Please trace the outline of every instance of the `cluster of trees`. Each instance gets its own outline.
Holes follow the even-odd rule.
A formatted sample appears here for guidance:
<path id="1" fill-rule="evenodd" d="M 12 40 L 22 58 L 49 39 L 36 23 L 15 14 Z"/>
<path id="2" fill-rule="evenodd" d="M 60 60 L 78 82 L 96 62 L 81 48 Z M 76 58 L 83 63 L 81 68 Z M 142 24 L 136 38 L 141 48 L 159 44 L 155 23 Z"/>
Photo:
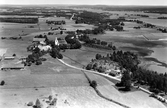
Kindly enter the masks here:
<path id="1" fill-rule="evenodd" d="M 60 52 L 60 47 L 56 45 L 55 46 L 55 42 L 51 40 L 49 40 L 46 36 L 46 41 L 45 39 L 46 44 L 51 46 L 52 47 L 51 51 L 49 51 L 50 56 L 54 58 L 58 57 L 56 58 L 61 59 L 63 58 L 63 56 Z"/>
<path id="2" fill-rule="evenodd" d="M 101 73 L 104 73 L 106 70 L 104 67 L 100 66 L 99 67 L 97 63 L 89 63 L 86 67 L 87 70 L 91 70 L 92 69 Z"/>
<path id="3" fill-rule="evenodd" d="M 157 26 L 149 23 L 146 23 L 142 21 L 138 20 L 127 20 L 125 21 L 131 22 L 135 22 L 139 24 L 143 24 L 144 27 L 149 28 L 159 28 L 157 30 L 162 32 L 163 33 L 167 33 L 167 30 L 165 29 L 160 28 L 156 27 Z M 136 29 L 141 29 L 138 27 L 133 27 Z M 161 18 L 161 17 L 160 16 L 160 18 Z M 163 17 L 162 16 L 162 18 L 163 18 Z"/>
<path id="4" fill-rule="evenodd" d="M 158 28 L 157 30 L 162 32 L 163 33 L 167 33 L 167 30 L 166 29 Z"/>
<path id="5" fill-rule="evenodd" d="M 132 20 L 125 20 L 128 22 L 135 22 L 139 24 L 143 24 L 145 22 L 138 20 L 134 20 L 130 19 Z"/>
<path id="6" fill-rule="evenodd" d="M 100 34 L 104 34 L 105 32 L 103 28 L 102 27 L 98 27 L 91 30 L 89 29 L 83 30 L 77 30 L 75 31 L 79 34 L 83 33 L 81 34 L 94 34 L 95 35 Z"/>
<path id="7" fill-rule="evenodd" d="M 46 20 L 47 25 L 48 24 L 61 25 L 66 24 L 66 22 L 64 20 L 60 21 L 50 21 Z"/>
<path id="8" fill-rule="evenodd" d="M 38 18 L 26 18 L 28 17 L 24 18 L 19 18 L 15 17 L 11 18 L 6 18 L 2 17 L 1 19 L 0 17 L 0 22 L 5 22 L 18 23 L 38 23 Z"/>
<path id="9" fill-rule="evenodd" d="M 154 28 L 155 26 L 155 25 L 147 23 L 146 23 L 142 26 L 149 28 Z"/>
<path id="10" fill-rule="evenodd" d="M 130 71 L 126 70 L 122 73 L 123 75 L 121 79 L 121 82 L 120 83 L 116 83 L 116 86 L 121 87 L 123 86 L 124 88 L 121 90 L 126 91 L 130 91 L 131 89 L 131 78 Z"/>
<path id="11" fill-rule="evenodd" d="M 48 35 L 53 35 L 55 33 L 53 32 L 48 32 Z"/>
<path id="12" fill-rule="evenodd" d="M 34 38 L 43 38 L 48 39 L 47 36 L 48 35 L 43 35 L 42 34 L 34 36 Z"/>
<path id="13" fill-rule="evenodd" d="M 50 56 L 54 58 L 58 57 L 56 58 L 61 59 L 63 58 L 63 56 L 60 52 L 59 54 L 59 50 L 56 48 L 52 48 L 52 50 L 50 52 Z"/>
<path id="14" fill-rule="evenodd" d="M 58 11 L 53 15 L 56 15 L 58 17 L 64 17 L 69 19 L 72 15 L 74 13 L 77 13 L 73 11 L 72 13 L 72 9 L 71 11 L 70 9 L 71 12 L 59 11 Z"/>
<path id="15" fill-rule="evenodd" d="M 136 27 L 132 27 L 135 29 L 140 29 L 142 27 L 138 26 Z"/>
<path id="16" fill-rule="evenodd" d="M 5 81 L 3 79 L 0 84 L 2 87 L 5 83 Z"/>
<path id="17" fill-rule="evenodd" d="M 146 17 L 150 17 L 147 15 L 137 14 L 136 16 Z"/>
<path id="18" fill-rule="evenodd" d="M 126 25 L 122 22 L 126 20 L 123 18 L 119 18 L 117 19 L 105 19 L 101 21 L 98 25 L 100 27 L 104 29 L 105 30 L 113 31 L 115 29 L 117 31 L 123 31 L 123 26 Z"/>
<path id="19" fill-rule="evenodd" d="M 81 12 L 83 13 L 78 14 L 77 13 L 73 19 L 73 21 L 74 19 L 76 24 L 80 23 L 93 24 L 97 24 L 102 20 L 104 20 L 102 19 L 106 16 L 100 14 L 100 13 L 91 12 L 85 11 Z"/>
<path id="20" fill-rule="evenodd" d="M 91 39 L 90 39 L 88 35 L 83 35 L 79 37 L 80 42 L 81 41 L 84 41 L 86 43 L 84 45 L 95 48 L 107 49 L 112 50 L 110 49 L 116 50 L 116 47 L 112 45 L 111 41 L 110 43 L 109 43 L 105 41 L 101 41 L 101 40 L 95 38 Z"/>
<path id="21" fill-rule="evenodd" d="M 42 61 L 46 61 L 46 59 L 42 58 L 41 58 L 45 53 L 46 52 L 40 51 L 40 50 L 37 46 L 33 51 L 32 49 L 32 54 L 28 55 L 28 57 L 26 59 L 25 65 L 31 66 L 32 63 L 35 63 L 37 65 L 41 65 L 42 63 Z"/>
<path id="22" fill-rule="evenodd" d="M 149 28 L 155 28 L 156 26 L 152 24 L 143 22 L 144 21 L 134 20 L 125 20 L 131 22 L 135 22 L 139 24 L 143 24 L 144 27 Z M 163 33 L 167 33 L 167 30 L 166 29 L 158 28 L 157 30 L 162 32 Z M 136 29 L 141 29 L 138 27 L 133 27 Z"/>
<path id="23" fill-rule="evenodd" d="M 70 49 L 77 49 L 81 48 L 81 44 L 78 39 L 77 39 L 75 35 L 67 35 L 65 38 L 66 41 L 69 45 L 70 43 Z"/>
<path id="24" fill-rule="evenodd" d="M 159 17 L 156 19 L 167 19 L 167 17 Z"/>
<path id="25" fill-rule="evenodd" d="M 163 74 L 158 74 L 157 72 L 150 70 L 145 69 L 137 65 L 140 63 L 140 62 L 137 55 L 131 52 L 127 51 L 126 52 L 120 51 L 114 51 L 113 54 L 107 54 L 107 56 L 105 56 L 110 58 L 110 60 L 117 62 L 121 68 L 121 69 L 125 69 L 123 73 L 123 76 L 120 83 L 116 84 L 118 86 L 125 86 L 125 90 L 130 90 L 130 86 L 132 81 L 142 85 L 148 85 L 150 87 L 150 91 L 157 93 L 161 91 L 165 91 L 163 92 L 167 93 L 167 73 Z M 102 56 L 98 54 L 97 56 L 96 54 L 96 58 L 102 57 Z"/>
<path id="26" fill-rule="evenodd" d="M 94 79 L 93 81 L 90 81 L 90 86 L 94 88 L 95 90 L 97 86 L 97 83 Z"/>

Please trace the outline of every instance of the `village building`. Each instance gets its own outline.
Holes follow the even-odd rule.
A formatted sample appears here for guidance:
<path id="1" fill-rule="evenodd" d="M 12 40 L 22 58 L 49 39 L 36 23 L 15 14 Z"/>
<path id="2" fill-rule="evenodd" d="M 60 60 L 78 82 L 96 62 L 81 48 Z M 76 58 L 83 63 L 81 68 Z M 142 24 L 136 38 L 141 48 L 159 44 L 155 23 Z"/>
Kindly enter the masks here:
<path id="1" fill-rule="evenodd" d="M 49 45 L 45 45 L 39 44 L 38 47 L 40 50 L 41 51 L 48 51 L 52 49 L 53 48 Z"/>
<path id="2" fill-rule="evenodd" d="M 24 69 L 24 64 L 18 63 L 20 64 L 10 63 L 8 64 L 2 64 L 1 69 L 2 70 L 19 70 Z"/>
<path id="3" fill-rule="evenodd" d="M 3 59 L 6 60 L 14 60 L 16 58 L 12 56 L 4 56 Z"/>

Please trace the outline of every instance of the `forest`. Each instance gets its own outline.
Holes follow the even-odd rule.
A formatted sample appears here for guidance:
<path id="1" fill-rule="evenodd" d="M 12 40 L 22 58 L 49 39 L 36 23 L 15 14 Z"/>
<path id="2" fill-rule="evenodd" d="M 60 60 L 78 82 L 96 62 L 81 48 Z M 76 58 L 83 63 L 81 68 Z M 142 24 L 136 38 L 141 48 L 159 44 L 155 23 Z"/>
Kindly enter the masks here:
<path id="1" fill-rule="evenodd" d="M 3 18 L 5 17 L 2 18 L 1 16 L 0 21 L 0 22 L 4 22 L 17 23 L 38 23 L 38 18 L 26 18 L 28 17 L 24 18 L 15 18 L 17 17 L 9 18 Z"/>

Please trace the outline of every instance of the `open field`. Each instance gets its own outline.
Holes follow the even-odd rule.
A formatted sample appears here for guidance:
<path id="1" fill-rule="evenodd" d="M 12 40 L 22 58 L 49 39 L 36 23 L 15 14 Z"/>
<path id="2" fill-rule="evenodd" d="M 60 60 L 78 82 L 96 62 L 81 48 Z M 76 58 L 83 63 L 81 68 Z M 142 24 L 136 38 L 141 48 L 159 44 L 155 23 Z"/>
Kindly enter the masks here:
<path id="1" fill-rule="evenodd" d="M 102 91 L 101 93 L 107 97 L 120 102 L 123 104 L 124 104 L 133 108 L 145 108 L 143 107 L 150 108 L 157 108 L 166 107 L 160 103 L 162 102 L 158 102 L 156 103 L 157 100 L 149 97 L 147 96 L 149 95 L 141 91 L 137 91 L 128 93 L 121 94 L 114 90 L 115 89 L 111 86 L 107 86 L 109 85 L 105 86 L 101 86 L 97 88 L 101 91 Z M 132 103 L 133 100 L 136 103 Z M 143 101 L 140 100 L 145 100 Z"/>
<path id="2" fill-rule="evenodd" d="M 164 42 L 167 38 L 167 33 L 151 33 L 149 34 L 144 34 L 144 36 L 145 36 L 150 40 L 156 40 L 163 41 L 164 39 Z"/>
<path id="3" fill-rule="evenodd" d="M 66 57 L 62 58 L 68 63 L 72 65 L 76 65 L 80 67 L 83 67 L 83 65 L 85 66 L 93 59 L 95 59 L 95 55 L 98 54 L 104 55 L 104 57 L 107 53 L 111 53 L 113 51 L 107 50 L 103 50 L 91 48 L 82 46 L 82 48 L 80 49 L 67 50 L 64 52 L 61 53 Z M 75 61 L 71 61 L 70 59 L 74 60 Z"/>
<path id="4" fill-rule="evenodd" d="M 141 21 L 142 21 L 153 24 L 159 26 L 163 26 L 167 28 L 167 23 L 166 19 L 162 19 L 148 18 L 137 18 Z"/>

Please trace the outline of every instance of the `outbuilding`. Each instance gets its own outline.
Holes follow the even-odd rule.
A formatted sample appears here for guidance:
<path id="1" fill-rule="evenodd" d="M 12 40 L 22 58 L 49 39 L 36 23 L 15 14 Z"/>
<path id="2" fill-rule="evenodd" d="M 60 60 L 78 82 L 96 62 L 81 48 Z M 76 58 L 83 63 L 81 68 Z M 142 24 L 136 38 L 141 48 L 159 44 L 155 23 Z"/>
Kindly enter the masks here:
<path id="1" fill-rule="evenodd" d="M 24 69 L 24 64 L 4 64 L 1 66 L 1 70 L 19 70 Z"/>

